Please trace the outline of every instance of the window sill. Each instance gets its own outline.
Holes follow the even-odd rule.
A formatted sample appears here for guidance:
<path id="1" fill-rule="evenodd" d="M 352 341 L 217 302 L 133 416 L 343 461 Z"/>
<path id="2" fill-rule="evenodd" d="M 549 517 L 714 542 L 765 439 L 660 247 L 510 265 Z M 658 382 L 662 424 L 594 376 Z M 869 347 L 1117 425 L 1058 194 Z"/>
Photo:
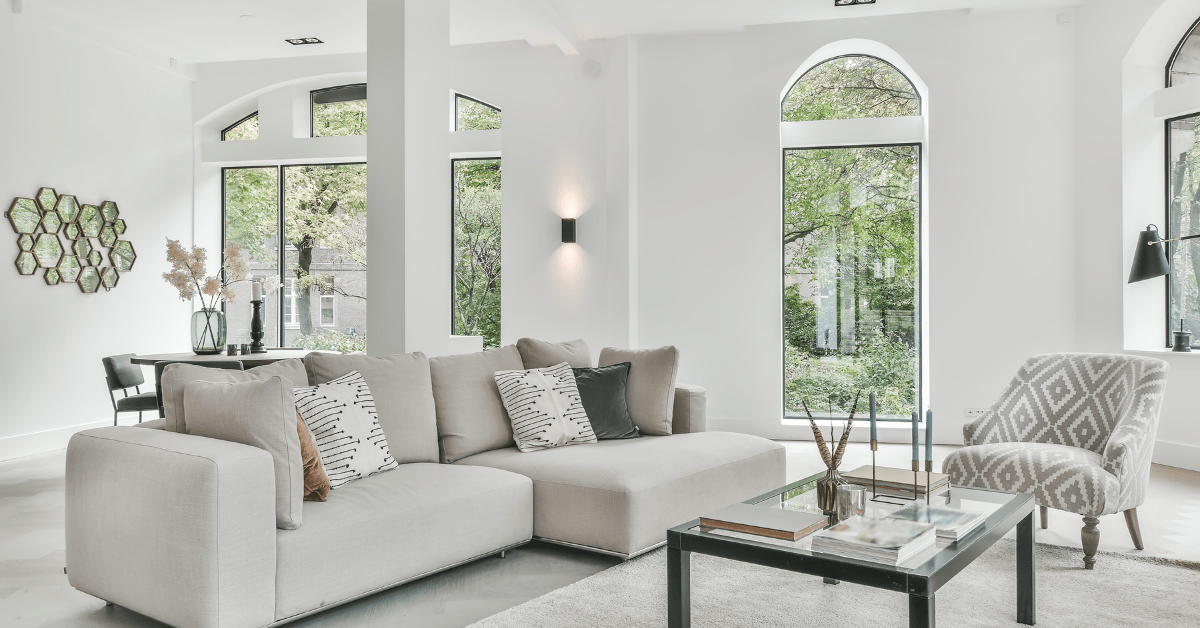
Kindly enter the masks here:
<path id="1" fill-rule="evenodd" d="M 898 430 L 911 431 L 911 421 L 877 421 L 877 429 L 882 430 Z M 784 418 L 780 420 L 782 426 L 791 427 L 811 427 L 807 418 L 801 419 Z M 814 417 L 819 428 L 827 427 L 831 422 L 836 426 L 843 426 L 847 423 L 847 419 L 831 419 L 818 417 Z M 869 427 L 869 416 L 862 417 L 856 416 L 855 425 L 861 427 Z M 917 424 L 923 425 L 923 420 Z"/>
<path id="2" fill-rule="evenodd" d="M 1151 355 L 1156 357 L 1169 356 L 1173 356 L 1192 357 L 1190 356 L 1200 357 L 1200 348 L 1193 347 L 1192 352 L 1176 352 L 1168 348 L 1154 349 L 1126 349 L 1125 352 L 1134 354 Z"/>

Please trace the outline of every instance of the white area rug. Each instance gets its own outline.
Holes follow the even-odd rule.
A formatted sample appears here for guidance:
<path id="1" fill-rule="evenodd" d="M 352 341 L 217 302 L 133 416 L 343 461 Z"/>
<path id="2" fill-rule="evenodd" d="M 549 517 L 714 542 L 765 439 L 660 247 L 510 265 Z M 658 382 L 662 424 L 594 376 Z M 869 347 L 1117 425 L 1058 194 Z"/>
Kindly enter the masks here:
<path id="1" fill-rule="evenodd" d="M 1094 571 L 1082 570 L 1082 552 L 1054 546 L 1037 545 L 1037 626 L 1063 628 L 1200 626 L 1200 565 L 1100 553 Z M 824 585 L 820 578 L 701 555 L 692 554 L 692 626 L 702 628 L 819 626 L 823 628 L 907 626 L 907 595 L 852 584 Z M 472 628 L 666 627 L 666 549 L 661 549 L 472 624 Z M 936 623 L 953 627 L 1016 626 L 1015 542 L 1003 539 L 937 593 Z"/>

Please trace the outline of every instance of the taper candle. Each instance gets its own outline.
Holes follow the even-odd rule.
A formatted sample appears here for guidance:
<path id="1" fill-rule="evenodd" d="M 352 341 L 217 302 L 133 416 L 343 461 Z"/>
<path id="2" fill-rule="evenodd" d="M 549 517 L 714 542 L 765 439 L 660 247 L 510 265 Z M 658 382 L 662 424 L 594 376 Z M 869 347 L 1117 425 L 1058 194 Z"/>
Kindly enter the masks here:
<path id="1" fill-rule="evenodd" d="M 926 430 L 925 453 L 925 459 L 927 463 L 927 467 L 931 466 L 933 458 L 933 431 L 932 424 L 933 414 L 931 409 L 928 409 L 926 415 Z"/>
<path id="2" fill-rule="evenodd" d="M 261 282 L 256 281 L 252 283 L 252 301 L 262 301 L 262 289 L 263 287 Z"/>
<path id="3" fill-rule="evenodd" d="M 871 392 L 869 396 L 870 422 L 870 439 L 872 443 L 877 442 L 877 421 L 876 396 L 874 392 Z"/>
<path id="4" fill-rule="evenodd" d="M 918 414 L 915 410 L 912 414 L 912 463 L 914 471 L 919 470 L 919 418 Z"/>

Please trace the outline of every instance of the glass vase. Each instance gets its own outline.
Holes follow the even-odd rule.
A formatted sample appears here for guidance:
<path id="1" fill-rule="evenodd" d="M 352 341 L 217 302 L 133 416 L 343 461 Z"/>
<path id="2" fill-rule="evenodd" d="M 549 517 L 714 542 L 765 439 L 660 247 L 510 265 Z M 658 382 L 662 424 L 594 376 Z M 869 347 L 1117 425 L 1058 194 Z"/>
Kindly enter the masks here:
<path id="1" fill-rule="evenodd" d="M 221 353 L 226 342 L 227 325 L 225 313 L 217 309 L 205 308 L 193 313 L 191 328 L 191 342 L 193 352 L 198 355 L 211 355 Z"/>

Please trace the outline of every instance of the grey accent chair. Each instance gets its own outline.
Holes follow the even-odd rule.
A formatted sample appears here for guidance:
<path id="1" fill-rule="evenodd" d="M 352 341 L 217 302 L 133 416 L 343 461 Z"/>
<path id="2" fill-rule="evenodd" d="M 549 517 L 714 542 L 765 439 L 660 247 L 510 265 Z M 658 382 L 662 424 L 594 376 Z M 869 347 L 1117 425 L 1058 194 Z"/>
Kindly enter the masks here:
<path id="1" fill-rule="evenodd" d="M 171 360 L 155 362 L 154 366 L 156 390 L 157 395 L 156 400 L 159 418 L 165 418 L 164 402 L 161 394 L 162 386 L 161 382 L 164 369 L 167 365 L 177 363 L 183 363 L 212 368 L 241 371 L 244 370 L 244 365 L 241 361 L 235 360 L 209 360 L 205 361 L 195 360 Z"/>
<path id="2" fill-rule="evenodd" d="M 1144 549 L 1135 508 L 1145 500 L 1158 421 L 1170 365 L 1162 360 L 1124 355 L 1066 353 L 1037 355 L 1026 361 L 996 403 L 977 419 L 964 426 L 965 447 L 951 454 L 943 463 L 943 472 L 949 474 L 952 484 L 1003 491 L 1032 493 L 1040 509 L 1042 529 L 1046 527 L 1049 507 L 1083 516 L 1082 540 L 1085 568 L 1092 570 L 1099 541 L 1098 517 L 1123 511 L 1135 548 Z"/>
<path id="3" fill-rule="evenodd" d="M 142 422 L 142 412 L 153 411 L 158 407 L 156 391 L 143 393 L 139 389 L 145 382 L 141 367 L 132 363 L 131 359 L 135 354 L 124 354 L 102 358 L 106 379 L 106 383 L 109 391 L 114 413 L 114 426 L 118 425 L 118 417 L 120 413 L 138 412 L 138 423 Z M 119 390 L 123 392 L 123 398 L 116 398 L 114 392 Z M 136 392 L 132 396 L 127 392 L 132 387 Z"/>

